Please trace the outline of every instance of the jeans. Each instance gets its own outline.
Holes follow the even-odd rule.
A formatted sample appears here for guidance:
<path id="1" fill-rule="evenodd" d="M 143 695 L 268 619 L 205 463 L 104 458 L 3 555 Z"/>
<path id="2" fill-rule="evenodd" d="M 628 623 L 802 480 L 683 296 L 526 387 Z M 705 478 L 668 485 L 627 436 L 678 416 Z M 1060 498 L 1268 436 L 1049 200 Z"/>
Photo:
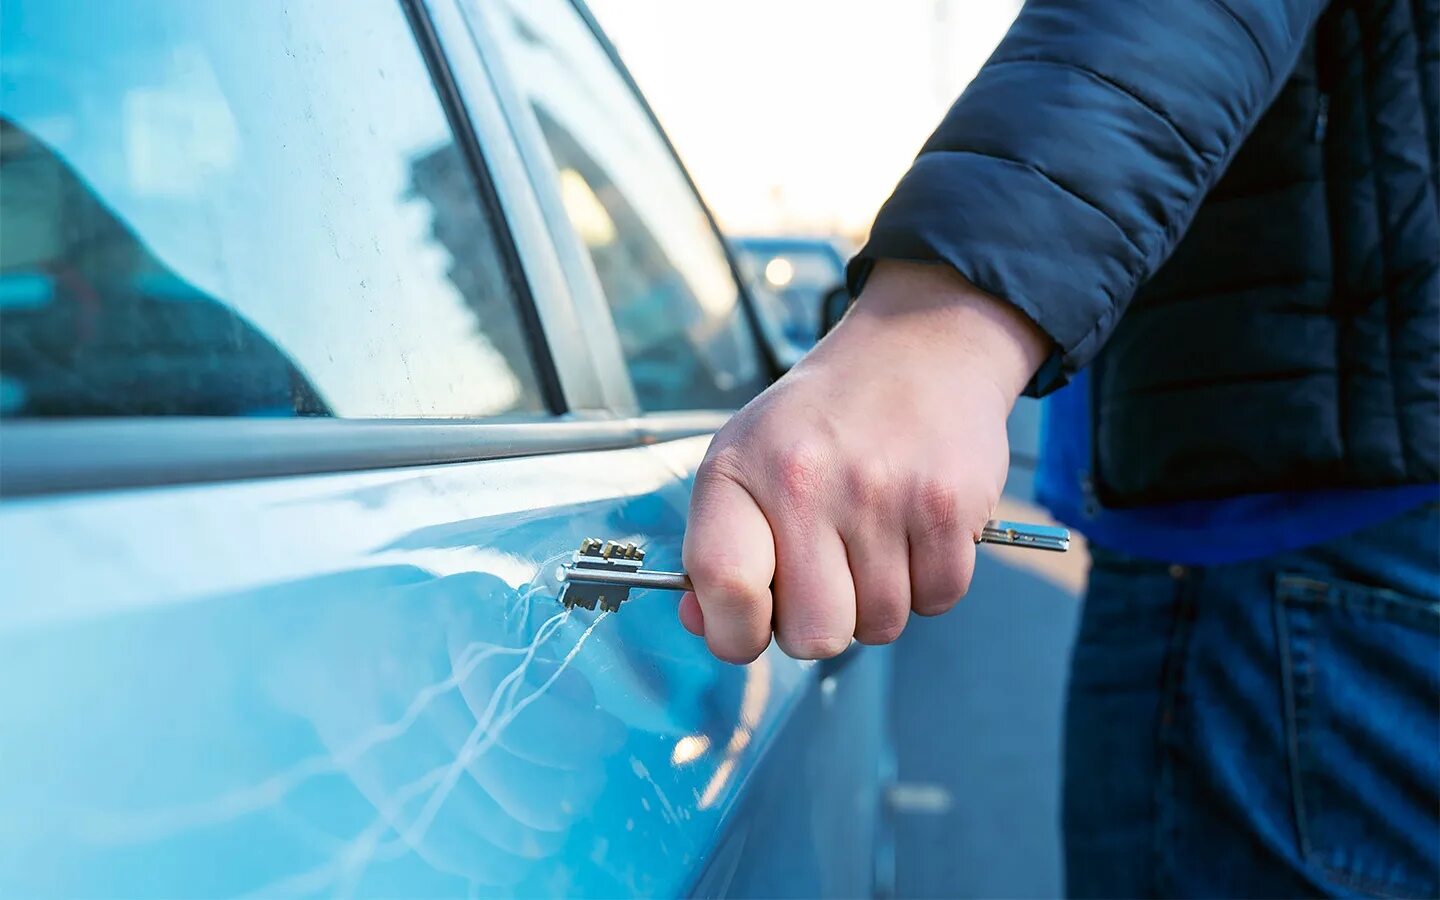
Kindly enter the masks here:
<path id="1" fill-rule="evenodd" d="M 1072 896 L 1440 896 L 1440 505 L 1431 504 L 1347 538 L 1258 561 L 1202 567 L 1172 566 L 1097 550 L 1072 663 L 1067 707 L 1063 815 L 1068 890 Z"/>

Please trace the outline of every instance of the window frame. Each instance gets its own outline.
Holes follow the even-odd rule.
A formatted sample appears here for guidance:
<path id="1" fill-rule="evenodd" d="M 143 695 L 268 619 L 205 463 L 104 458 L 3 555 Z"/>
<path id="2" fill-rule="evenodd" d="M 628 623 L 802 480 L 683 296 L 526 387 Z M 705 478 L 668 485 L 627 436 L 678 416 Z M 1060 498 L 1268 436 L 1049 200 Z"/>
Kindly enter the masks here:
<path id="1" fill-rule="evenodd" d="M 725 417 L 680 413 L 641 422 L 629 414 L 635 402 L 616 339 L 612 347 L 619 373 L 595 358 L 608 352 L 578 309 L 550 229 L 528 179 L 519 145 L 500 107 L 496 88 L 456 0 L 394 0 L 402 9 L 455 138 L 477 181 L 478 199 L 495 217 L 501 255 L 517 290 L 521 316 L 549 414 L 491 419 L 399 419 L 172 417 L 13 419 L 0 422 L 0 499 L 60 493 L 217 482 L 266 477 L 345 472 L 629 447 L 715 432 Z"/>
<path id="2" fill-rule="evenodd" d="M 572 275 L 555 240 L 542 203 L 533 188 L 530 166 L 504 106 L 504 86 L 497 80 L 494 66 L 485 56 L 471 20 L 462 11 L 458 0 L 400 0 L 429 25 L 433 45 L 427 51 L 445 64 L 469 138 L 477 144 L 482 177 L 494 200 L 519 262 L 518 278 L 526 283 L 525 300 L 532 305 L 564 403 L 559 412 L 603 417 L 625 412 L 634 401 L 627 381 L 616 383 L 607 353 L 618 353 L 618 340 L 612 349 L 597 332 L 574 292 Z"/>
<path id="3" fill-rule="evenodd" d="M 583 0 L 568 0 L 575 8 L 644 112 L 695 199 L 719 245 L 736 288 L 738 300 L 744 312 L 745 321 L 752 335 L 768 382 L 773 382 L 784 374 L 787 367 L 778 359 L 774 346 L 767 336 L 767 330 L 733 248 L 661 123 L 618 51 Z"/>
<path id="4" fill-rule="evenodd" d="M 489 164 L 476 113 L 461 87 L 455 61 L 459 58 L 441 40 L 434 12 L 417 0 L 398 0 L 453 136 L 464 157 L 475 187 L 476 199 L 493 224 L 498 254 L 504 266 L 507 280 L 513 287 L 518 314 L 545 404 L 550 414 L 559 416 L 568 410 L 567 391 L 545 326 L 547 313 L 553 318 L 553 310 L 542 311 L 528 276 L 527 258 L 536 252 L 516 232 L 508 209 L 501 196 L 501 180 Z"/>
<path id="5" fill-rule="evenodd" d="M 608 345 L 600 354 L 606 381 L 625 385 L 625 404 L 610 407 L 615 413 L 661 420 L 672 414 L 667 411 L 645 411 L 639 406 L 607 300 L 587 249 L 568 218 L 563 205 L 557 165 L 544 136 L 523 83 L 507 62 L 505 52 L 494 35 L 495 0 L 455 0 L 464 12 L 498 94 L 510 128 L 522 154 L 533 189 L 570 282 L 572 295 L 581 316 L 591 324 L 591 339 Z M 675 148 L 627 67 L 583 0 L 563 0 L 573 8 L 637 104 L 696 203 L 718 245 L 735 288 L 745 324 L 753 339 L 766 382 L 773 382 L 783 371 L 731 246 Z M 695 408 L 683 414 L 735 411 Z"/>

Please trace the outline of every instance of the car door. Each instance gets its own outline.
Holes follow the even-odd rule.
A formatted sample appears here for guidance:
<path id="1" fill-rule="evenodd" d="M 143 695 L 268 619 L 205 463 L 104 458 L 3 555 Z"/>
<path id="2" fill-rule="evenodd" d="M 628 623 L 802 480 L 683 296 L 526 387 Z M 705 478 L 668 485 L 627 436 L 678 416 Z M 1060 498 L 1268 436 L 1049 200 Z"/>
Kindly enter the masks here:
<path id="1" fill-rule="evenodd" d="M 717 662 L 677 624 L 672 599 L 639 593 L 617 614 L 563 611 L 536 578 L 588 535 L 642 542 L 656 566 L 678 567 L 690 476 L 719 414 L 693 412 L 679 393 L 666 412 L 644 413 L 645 379 L 668 363 L 712 379 L 707 395 L 733 405 L 765 380 L 723 365 L 748 342 L 742 327 L 684 320 L 701 360 L 674 362 L 656 342 L 626 344 L 558 216 L 497 79 L 477 14 L 450 1 L 356 0 L 339 17 L 291 0 L 219 5 L 157 0 L 124 8 L 17 0 L 0 8 L 7 65 L 0 91 L 0 718 L 0 895 L 149 896 L 332 894 L 558 896 L 749 892 L 821 883 L 827 848 L 851 850 L 871 837 L 879 727 L 843 750 L 844 700 L 879 716 L 875 656 L 826 672 L 771 651 L 744 669 Z M 799 821 L 790 883 L 753 861 L 780 825 Z M 840 800 L 803 805 L 836 774 L 835 761 L 866 770 L 842 801 L 865 816 L 826 822 Z"/>

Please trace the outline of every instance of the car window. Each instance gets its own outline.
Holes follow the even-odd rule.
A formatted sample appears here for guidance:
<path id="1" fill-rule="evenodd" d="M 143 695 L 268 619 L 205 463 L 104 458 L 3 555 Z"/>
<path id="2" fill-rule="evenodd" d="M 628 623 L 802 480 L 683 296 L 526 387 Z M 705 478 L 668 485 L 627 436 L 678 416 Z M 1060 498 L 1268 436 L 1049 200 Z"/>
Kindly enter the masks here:
<path id="1" fill-rule="evenodd" d="M 0 11 L 0 415 L 12 417 L 134 415 L 471 417 L 543 411 L 544 405 L 519 302 L 494 222 L 452 131 L 406 16 L 395 0 L 349 0 L 343 8 L 299 0 L 249 0 L 239 3 L 158 0 L 121 4 L 71 0 L 6 0 Z"/>
<path id="2" fill-rule="evenodd" d="M 499 39 L 514 75 L 527 94 L 557 170 L 561 197 L 570 223 L 588 252 L 610 308 L 639 403 L 646 410 L 738 407 L 764 387 L 767 374 L 722 245 L 697 197 L 650 117 L 585 21 L 567 0 L 505 0 L 499 4 Z"/>

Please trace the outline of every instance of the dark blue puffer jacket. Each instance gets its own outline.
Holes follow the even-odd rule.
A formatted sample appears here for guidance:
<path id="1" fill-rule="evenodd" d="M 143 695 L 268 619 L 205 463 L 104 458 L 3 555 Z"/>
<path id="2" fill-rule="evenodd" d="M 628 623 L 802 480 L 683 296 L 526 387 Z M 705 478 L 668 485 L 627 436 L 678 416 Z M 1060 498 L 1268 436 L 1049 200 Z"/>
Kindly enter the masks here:
<path id="1" fill-rule="evenodd" d="M 882 210 L 850 274 L 856 289 L 876 258 L 947 262 L 981 288 L 1021 308 L 1052 338 L 1056 349 L 1032 387 L 1044 394 L 1093 361 L 1096 489 L 1111 507 L 1267 491 L 1435 482 L 1440 476 L 1440 187 L 1437 181 L 1437 46 L 1440 42 L 1440 0 L 1236 0 L 1030 0 L 994 55 L 947 116 Z"/>

